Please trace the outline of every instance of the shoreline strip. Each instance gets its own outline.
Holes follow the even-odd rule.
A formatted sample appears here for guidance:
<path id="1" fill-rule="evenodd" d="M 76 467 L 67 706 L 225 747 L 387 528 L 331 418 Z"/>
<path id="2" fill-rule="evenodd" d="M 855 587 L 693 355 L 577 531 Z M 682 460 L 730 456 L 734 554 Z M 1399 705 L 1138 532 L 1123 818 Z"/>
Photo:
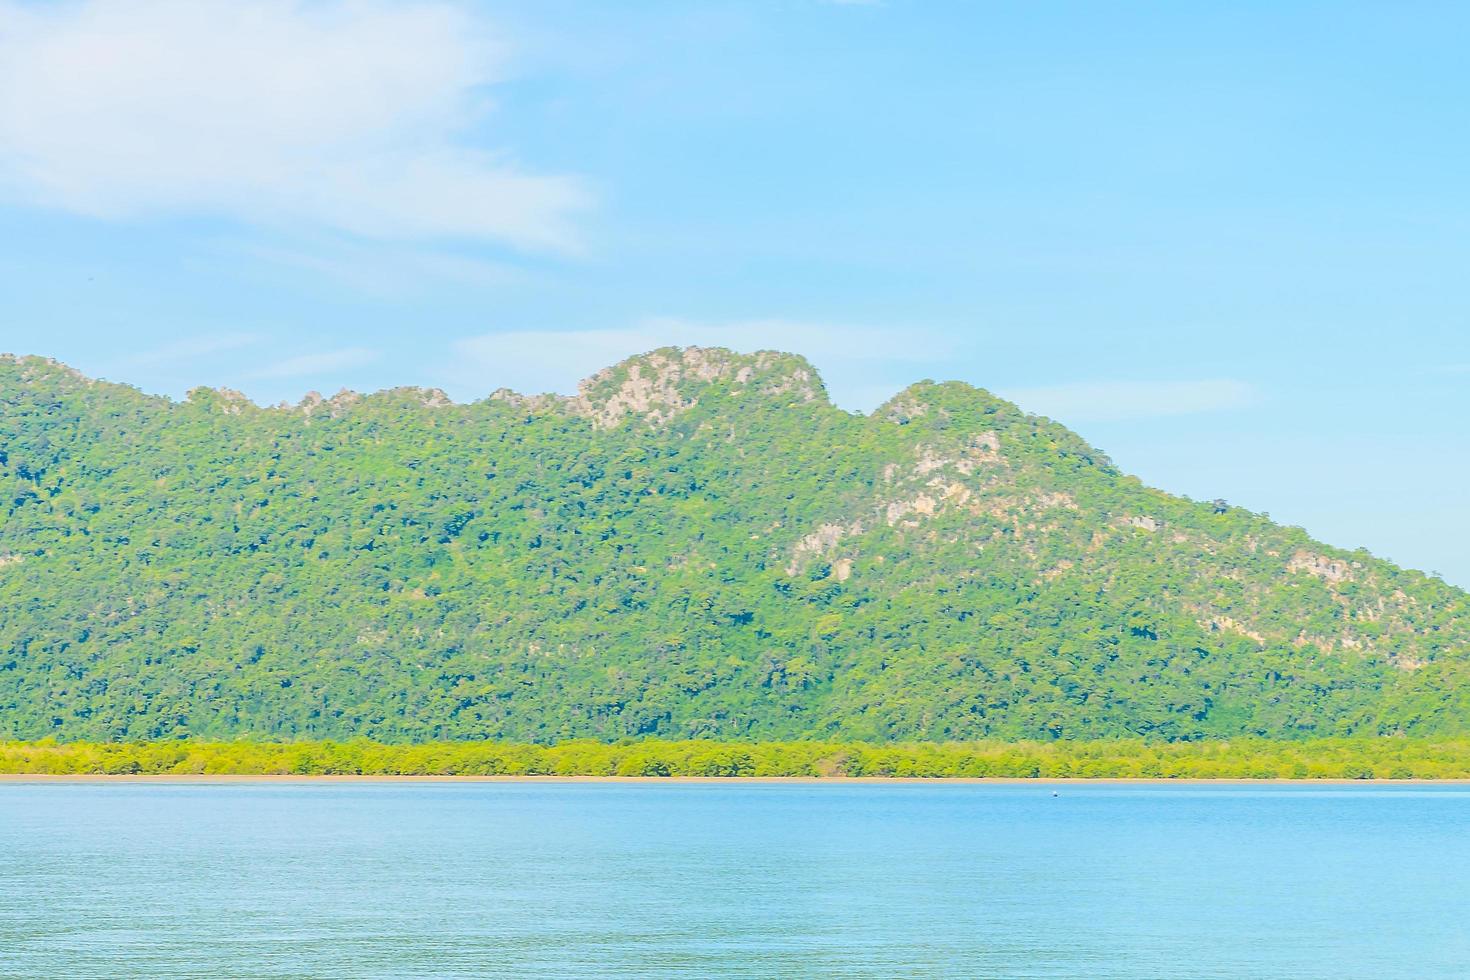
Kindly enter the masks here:
<path id="1" fill-rule="evenodd" d="M 0 784 L 33 783 L 145 783 L 162 784 L 291 783 L 501 783 L 543 784 L 558 783 L 726 785 L 759 784 L 840 786 L 863 785 L 991 785 L 1150 786 L 1195 785 L 1250 786 L 1273 785 L 1310 786 L 1470 786 L 1470 779 L 1462 778 L 1274 778 L 1196 777 L 1179 778 L 1049 777 L 890 777 L 884 776 L 830 777 L 800 776 L 652 776 L 360 774 L 90 774 L 0 773 Z"/>

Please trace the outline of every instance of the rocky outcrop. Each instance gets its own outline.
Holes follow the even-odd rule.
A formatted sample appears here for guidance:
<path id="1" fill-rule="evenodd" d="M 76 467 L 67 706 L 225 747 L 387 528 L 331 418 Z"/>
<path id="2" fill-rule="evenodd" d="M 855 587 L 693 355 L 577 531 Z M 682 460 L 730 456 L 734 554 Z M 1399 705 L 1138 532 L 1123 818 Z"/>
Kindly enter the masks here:
<path id="1" fill-rule="evenodd" d="M 745 355 L 721 348 L 664 348 L 630 359 L 595 374 L 578 385 L 578 394 L 565 402 L 574 413 L 591 419 L 596 428 L 612 428 L 633 417 L 655 425 L 665 423 L 699 403 L 702 392 L 714 384 L 728 384 L 764 396 L 798 402 L 810 402 L 825 398 L 825 392 L 813 368 L 801 357 L 768 351 Z"/>
<path id="2" fill-rule="evenodd" d="M 1346 562 L 1306 551 L 1300 550 L 1295 553 L 1286 565 L 1290 572 L 1303 572 L 1323 579 L 1333 584 L 1351 581 L 1353 577 L 1352 567 Z"/>

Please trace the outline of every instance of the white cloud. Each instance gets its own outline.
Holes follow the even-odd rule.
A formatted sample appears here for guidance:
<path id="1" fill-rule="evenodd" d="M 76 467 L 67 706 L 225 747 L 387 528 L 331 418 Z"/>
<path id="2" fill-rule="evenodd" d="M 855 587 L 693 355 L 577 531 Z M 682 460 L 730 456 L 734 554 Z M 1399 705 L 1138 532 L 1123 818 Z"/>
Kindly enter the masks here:
<path id="1" fill-rule="evenodd" d="M 104 217 L 178 213 L 222 215 L 254 223 L 315 227 L 392 240 L 447 238 L 502 241 L 521 248 L 563 250 L 577 245 L 573 217 L 590 199 L 577 178 L 531 174 L 468 139 L 490 106 L 483 90 L 500 78 L 506 53 L 487 25 L 456 5 L 378 0 L 90 0 L 46 5 L 0 0 L 0 195 L 14 202 Z"/>
<path id="2" fill-rule="evenodd" d="M 445 380 L 465 397 L 479 397 L 501 386 L 527 392 L 573 393 L 578 381 L 629 356 L 666 346 L 719 346 L 743 352 L 771 349 L 801 354 L 814 363 L 838 404 L 869 410 L 913 378 L 890 379 L 889 365 L 911 374 L 917 365 L 940 362 L 953 351 L 953 341 L 923 330 L 850 326 L 772 319 L 706 323 L 676 318 L 649 318 L 629 328 L 566 331 L 544 330 L 503 331 L 461 340 L 454 345 L 454 363 Z"/>
<path id="3" fill-rule="evenodd" d="M 1057 419 L 1065 423 L 1113 421 L 1184 415 L 1245 407 L 1257 401 L 1259 396 L 1254 386 L 1238 380 L 1212 379 L 1189 381 L 1120 382 L 1092 382 L 1005 390 L 999 393 L 1028 411 Z"/>
<path id="4" fill-rule="evenodd" d="M 351 347 L 336 350 L 296 356 L 284 359 L 252 373 L 250 377 L 261 379 L 275 379 L 305 377 L 349 370 L 368 365 L 380 359 L 382 351 L 361 347 Z"/>

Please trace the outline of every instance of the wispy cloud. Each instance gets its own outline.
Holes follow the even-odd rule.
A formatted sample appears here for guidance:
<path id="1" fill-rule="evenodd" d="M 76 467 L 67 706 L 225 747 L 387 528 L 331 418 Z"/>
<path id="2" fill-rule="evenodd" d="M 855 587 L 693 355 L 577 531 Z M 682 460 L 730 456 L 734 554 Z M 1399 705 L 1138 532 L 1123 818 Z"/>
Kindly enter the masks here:
<path id="1" fill-rule="evenodd" d="M 1184 415 L 1243 408 L 1259 400 L 1258 389 L 1246 382 L 1228 379 L 1182 381 L 1092 382 L 1004 390 L 999 393 L 1028 411 L 1052 417 L 1064 422 L 1117 421 Z"/>
<path id="2" fill-rule="evenodd" d="M 479 142 L 489 107 L 484 90 L 501 79 L 508 52 L 503 38 L 469 8 L 449 3 L 381 0 L 256 0 L 141 0 L 125 3 L 97 0 L 52 4 L 0 0 L 0 196 L 15 202 L 104 217 L 168 213 L 223 215 L 258 224 L 324 228 L 388 240 L 450 238 L 497 241 L 525 249 L 564 250 L 577 248 L 575 217 L 591 200 L 585 183 L 576 177 L 533 173 Z"/>
<path id="3" fill-rule="evenodd" d="M 295 356 L 283 359 L 252 373 L 250 377 L 258 379 L 280 379 L 305 377 L 350 370 L 368 365 L 381 359 L 382 351 L 363 347 L 350 347 L 335 350 Z"/>
<path id="4" fill-rule="evenodd" d="M 327 277 L 360 293 L 382 296 L 395 296 L 426 288 L 441 288 L 446 284 L 479 288 L 503 286 L 524 279 L 524 270 L 507 262 L 427 248 L 378 243 L 358 243 L 314 238 L 291 244 L 229 244 L 228 252 L 304 271 L 315 277 Z"/>
<path id="5" fill-rule="evenodd" d="M 652 317 L 626 328 L 563 331 L 549 330 L 502 331 L 459 340 L 453 347 L 454 364 L 446 373 L 447 381 L 470 398 L 502 386 L 530 392 L 572 392 L 580 380 L 627 357 L 665 346 L 719 346 L 747 352 L 769 348 L 801 354 L 817 365 L 838 404 L 870 409 L 903 384 L 891 379 L 891 366 L 914 374 L 916 365 L 940 363 L 955 350 L 955 339 L 915 328 L 883 328 L 775 319 L 704 322 L 672 317 Z"/>
<path id="6" fill-rule="evenodd" d="M 155 348 L 126 355 L 117 361 L 117 366 L 124 368 L 144 368 L 186 363 L 245 348 L 260 342 L 262 336 L 252 333 L 227 333 L 184 338 Z"/>

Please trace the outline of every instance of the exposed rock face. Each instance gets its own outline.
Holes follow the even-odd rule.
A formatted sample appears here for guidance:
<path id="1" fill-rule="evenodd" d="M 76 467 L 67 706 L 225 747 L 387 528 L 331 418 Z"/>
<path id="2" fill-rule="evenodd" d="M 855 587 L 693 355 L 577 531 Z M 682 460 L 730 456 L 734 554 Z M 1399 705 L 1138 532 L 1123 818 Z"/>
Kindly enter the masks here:
<path id="1" fill-rule="evenodd" d="M 424 407 L 433 408 L 445 408 L 453 406 L 453 402 L 445 392 L 438 388 L 420 389 L 411 389 Z"/>
<path id="2" fill-rule="evenodd" d="M 218 404 L 221 410 L 227 414 L 239 414 L 246 409 L 254 405 L 247 396 L 237 390 L 224 387 L 215 390 Z"/>
<path id="3" fill-rule="evenodd" d="M 905 392 L 897 396 L 878 410 L 879 416 L 885 419 L 902 425 L 924 416 L 929 412 L 929 405 L 911 393 Z"/>
<path id="4" fill-rule="evenodd" d="M 22 369 L 21 377 L 27 382 L 35 382 L 43 379 L 49 375 L 62 375 L 71 381 L 90 386 L 96 384 L 96 380 L 87 376 L 80 371 L 52 358 L 29 355 L 19 355 L 8 353 L 0 353 L 0 361 L 17 365 Z"/>
<path id="5" fill-rule="evenodd" d="M 1340 583 L 1353 580 L 1352 567 L 1346 562 L 1305 551 L 1297 551 L 1286 565 L 1291 572 L 1304 572 L 1326 580 L 1331 583 Z"/>
<path id="6" fill-rule="evenodd" d="M 501 388 L 488 395 L 489 400 L 506 404 L 529 413 L 538 413 L 552 411 L 561 406 L 565 400 L 560 396 L 549 394 L 526 395 L 507 388 Z"/>
<path id="7" fill-rule="evenodd" d="M 828 553 L 850 531 L 848 527 L 837 524 L 823 524 L 815 531 L 803 537 L 794 548 L 791 560 L 786 567 L 786 575 L 796 575 L 802 566 L 804 557 L 812 555 L 822 555 Z M 859 525 L 855 530 L 861 530 Z"/>
<path id="8" fill-rule="evenodd" d="M 811 367 L 800 357 L 767 351 L 745 356 L 722 348 L 664 348 L 630 359 L 596 374 L 580 383 L 577 395 L 566 402 L 573 412 L 591 419 L 597 428 L 611 428 L 631 417 L 640 417 L 653 425 L 664 423 L 698 404 L 702 386 L 723 382 L 748 387 L 762 395 L 811 403 L 825 395 Z"/>
<path id="9" fill-rule="evenodd" d="M 1210 628 L 1218 631 L 1222 630 L 1232 632 L 1250 639 L 1258 644 L 1263 645 L 1268 641 L 1263 634 L 1248 627 L 1230 616 L 1221 614 L 1213 617 L 1207 622 Z"/>
<path id="10" fill-rule="evenodd" d="M 682 378 L 682 365 L 660 354 L 648 355 L 644 362 L 627 364 L 619 380 L 617 370 L 602 372 L 580 385 L 580 395 L 571 403 L 575 411 L 592 419 L 596 427 L 605 428 L 617 425 L 629 414 L 642 415 L 654 424 L 665 421 L 681 411 L 696 404 L 697 400 L 680 394 L 678 383 Z"/>
<path id="11" fill-rule="evenodd" d="M 364 396 L 344 388 L 328 399 L 324 399 L 319 393 L 314 391 L 308 392 L 293 410 L 309 418 L 319 413 L 324 413 L 333 419 L 342 417 L 363 400 Z"/>

